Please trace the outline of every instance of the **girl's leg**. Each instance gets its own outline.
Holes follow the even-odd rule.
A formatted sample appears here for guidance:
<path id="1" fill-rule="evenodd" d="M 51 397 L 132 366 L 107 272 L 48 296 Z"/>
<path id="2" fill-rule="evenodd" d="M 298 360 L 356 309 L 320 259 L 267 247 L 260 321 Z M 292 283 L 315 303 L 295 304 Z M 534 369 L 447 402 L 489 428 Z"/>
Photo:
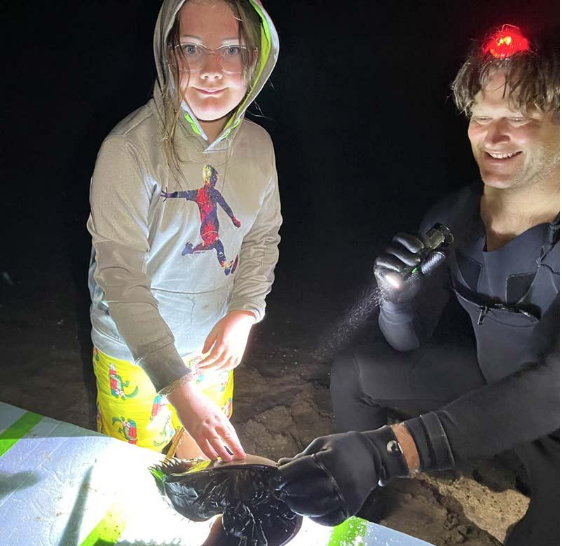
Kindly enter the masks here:
<path id="1" fill-rule="evenodd" d="M 169 445 L 175 434 L 182 426 L 173 407 L 169 404 L 164 396 L 158 395 L 148 377 L 142 369 L 130 362 L 115 359 L 95 349 L 93 361 L 98 393 L 97 399 L 98 407 L 98 431 L 123 441 L 160 452 Z M 232 415 L 233 372 L 201 374 L 196 380 L 203 393 L 223 410 L 227 417 Z M 204 457 L 195 440 L 184 430 L 175 455 L 181 458 L 197 458 Z"/>
<path id="2" fill-rule="evenodd" d="M 113 358 L 95 349 L 93 362 L 97 385 L 98 431 L 115 438 L 142 447 L 146 447 L 155 451 L 161 451 L 170 441 L 174 435 L 175 429 L 172 422 L 173 417 L 165 398 L 157 394 L 152 384 L 143 370 L 132 363 Z"/>

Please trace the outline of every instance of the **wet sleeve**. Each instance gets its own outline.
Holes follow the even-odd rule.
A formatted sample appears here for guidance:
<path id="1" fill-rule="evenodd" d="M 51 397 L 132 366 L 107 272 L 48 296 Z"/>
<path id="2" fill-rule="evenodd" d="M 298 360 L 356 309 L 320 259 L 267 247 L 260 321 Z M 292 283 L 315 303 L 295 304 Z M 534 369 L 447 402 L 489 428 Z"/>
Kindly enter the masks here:
<path id="1" fill-rule="evenodd" d="M 529 362 L 516 372 L 494 383 L 488 384 L 465 394 L 437 411 L 406 421 L 406 425 L 412 434 L 422 461 L 422 469 L 446 468 L 453 465 L 447 463 L 452 461 L 457 464 L 472 460 L 489 458 L 524 443 L 528 443 L 553 433 L 560 428 L 560 338 L 557 330 L 548 333 L 555 339 L 549 351 L 533 362 Z M 558 298 L 541 320 L 545 321 L 548 330 L 552 324 L 558 330 L 559 320 L 559 302 Z M 439 461 L 446 463 L 440 467 Z"/>
<path id="2" fill-rule="evenodd" d="M 120 334 L 134 356 L 135 362 L 143 368 L 158 391 L 168 392 L 167 387 L 178 381 L 191 379 L 193 373 L 186 366 L 175 348 L 173 334 L 159 313 L 157 301 L 151 291 L 151 280 L 146 271 L 146 259 L 150 250 L 149 237 L 149 219 L 150 203 L 158 189 L 157 184 L 149 176 L 142 156 L 134 146 L 123 137 L 111 137 L 103 143 L 96 163 L 90 191 L 91 213 L 88 224 L 95 253 L 96 267 L 94 278 L 103 291 L 110 315 L 115 323 Z"/>
<path id="3" fill-rule="evenodd" d="M 414 302 L 394 303 L 382 301 L 381 303 L 378 321 L 380 329 L 388 343 L 395 349 L 399 351 L 405 351 L 412 350 L 421 346 L 421 341 L 418 332 L 420 327 L 416 324 L 415 309 Z"/>
<path id="4" fill-rule="evenodd" d="M 280 199 L 275 161 L 272 149 L 272 177 L 265 192 L 255 221 L 251 228 L 244 238 L 240 253 L 240 262 L 236 275 L 232 297 L 229 303 L 228 310 L 244 310 L 254 312 L 257 322 L 263 318 L 265 311 L 265 298 L 270 291 L 274 278 L 274 269 L 277 263 L 279 254 L 278 245 L 280 241 L 279 230 L 282 223 L 280 208 Z"/>
<path id="5" fill-rule="evenodd" d="M 446 433 L 455 459 L 457 463 L 473 459 L 488 458 L 523 443 L 527 443 L 554 432 L 560 427 L 560 372 L 559 337 L 553 349 L 540 361 L 529 363 L 521 370 L 495 383 L 487 385 L 468 393 L 436 412 Z"/>

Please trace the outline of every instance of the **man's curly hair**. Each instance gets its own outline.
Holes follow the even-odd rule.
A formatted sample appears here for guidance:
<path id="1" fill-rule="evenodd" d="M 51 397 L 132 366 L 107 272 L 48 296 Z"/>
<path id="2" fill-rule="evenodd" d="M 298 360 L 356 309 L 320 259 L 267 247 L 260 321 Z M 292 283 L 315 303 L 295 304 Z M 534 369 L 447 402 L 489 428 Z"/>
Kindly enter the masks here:
<path id="1" fill-rule="evenodd" d="M 509 89 L 509 100 L 512 107 L 524 113 L 529 108 L 535 108 L 545 112 L 560 113 L 560 28 L 551 28 L 530 40 L 529 50 L 515 53 L 510 57 L 502 59 L 494 57 L 490 52 L 486 52 L 480 44 L 472 49 L 452 84 L 453 98 L 458 110 L 470 118 L 473 103 L 476 95 L 497 72 L 501 71 L 506 77 L 506 89 Z M 498 30 L 494 27 L 481 43 L 485 44 Z"/>

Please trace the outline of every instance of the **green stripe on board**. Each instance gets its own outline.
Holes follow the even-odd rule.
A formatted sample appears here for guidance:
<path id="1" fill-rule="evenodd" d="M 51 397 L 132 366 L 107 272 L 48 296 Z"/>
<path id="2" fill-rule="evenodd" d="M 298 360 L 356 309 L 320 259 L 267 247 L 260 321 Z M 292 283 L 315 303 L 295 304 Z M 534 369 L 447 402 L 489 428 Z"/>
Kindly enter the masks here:
<path id="1" fill-rule="evenodd" d="M 43 417 L 41 415 L 31 412 L 27 412 L 21 416 L 21 417 L 2 433 L 0 435 L 0 458 L 30 431 Z"/>
<path id="2" fill-rule="evenodd" d="M 124 513 L 124 510 L 116 506 L 112 506 L 80 546 L 115 546 L 126 525 Z"/>
<path id="3" fill-rule="evenodd" d="M 328 546 L 360 546 L 364 545 L 364 540 L 367 529 L 367 521 L 358 518 L 352 517 L 333 529 Z"/>

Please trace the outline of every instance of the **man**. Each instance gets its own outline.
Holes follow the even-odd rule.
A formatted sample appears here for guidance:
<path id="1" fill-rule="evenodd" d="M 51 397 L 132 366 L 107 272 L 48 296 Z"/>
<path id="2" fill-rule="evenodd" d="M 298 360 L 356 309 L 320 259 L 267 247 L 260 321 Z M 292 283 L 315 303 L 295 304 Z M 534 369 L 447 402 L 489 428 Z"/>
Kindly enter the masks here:
<path id="1" fill-rule="evenodd" d="M 453 83 L 455 102 L 469 117 L 468 134 L 483 184 L 467 187 L 438 204 L 426 216 L 418 235 L 398 234 L 375 264 L 375 275 L 383 298 L 378 322 L 387 342 L 340 357 L 334 363 L 331 388 L 337 427 L 346 433 L 316 439 L 302 454 L 280 461 L 281 481 L 276 487 L 292 509 L 331 526 L 358 512 L 376 485 L 419 472 L 452 468 L 473 459 L 487 458 L 512 449 L 527 471 L 531 497 L 530 509 L 507 538 L 507 545 L 554 545 L 559 543 L 559 45 L 559 32 L 530 44 L 517 28 L 506 25 L 488 36 L 481 46 L 471 52 Z M 437 222 L 449 227 L 455 239 L 446 252 L 429 247 L 425 232 Z M 386 427 L 385 408 L 395 408 L 417 417 Z M 405 282 L 394 283 L 397 273 Z"/>

